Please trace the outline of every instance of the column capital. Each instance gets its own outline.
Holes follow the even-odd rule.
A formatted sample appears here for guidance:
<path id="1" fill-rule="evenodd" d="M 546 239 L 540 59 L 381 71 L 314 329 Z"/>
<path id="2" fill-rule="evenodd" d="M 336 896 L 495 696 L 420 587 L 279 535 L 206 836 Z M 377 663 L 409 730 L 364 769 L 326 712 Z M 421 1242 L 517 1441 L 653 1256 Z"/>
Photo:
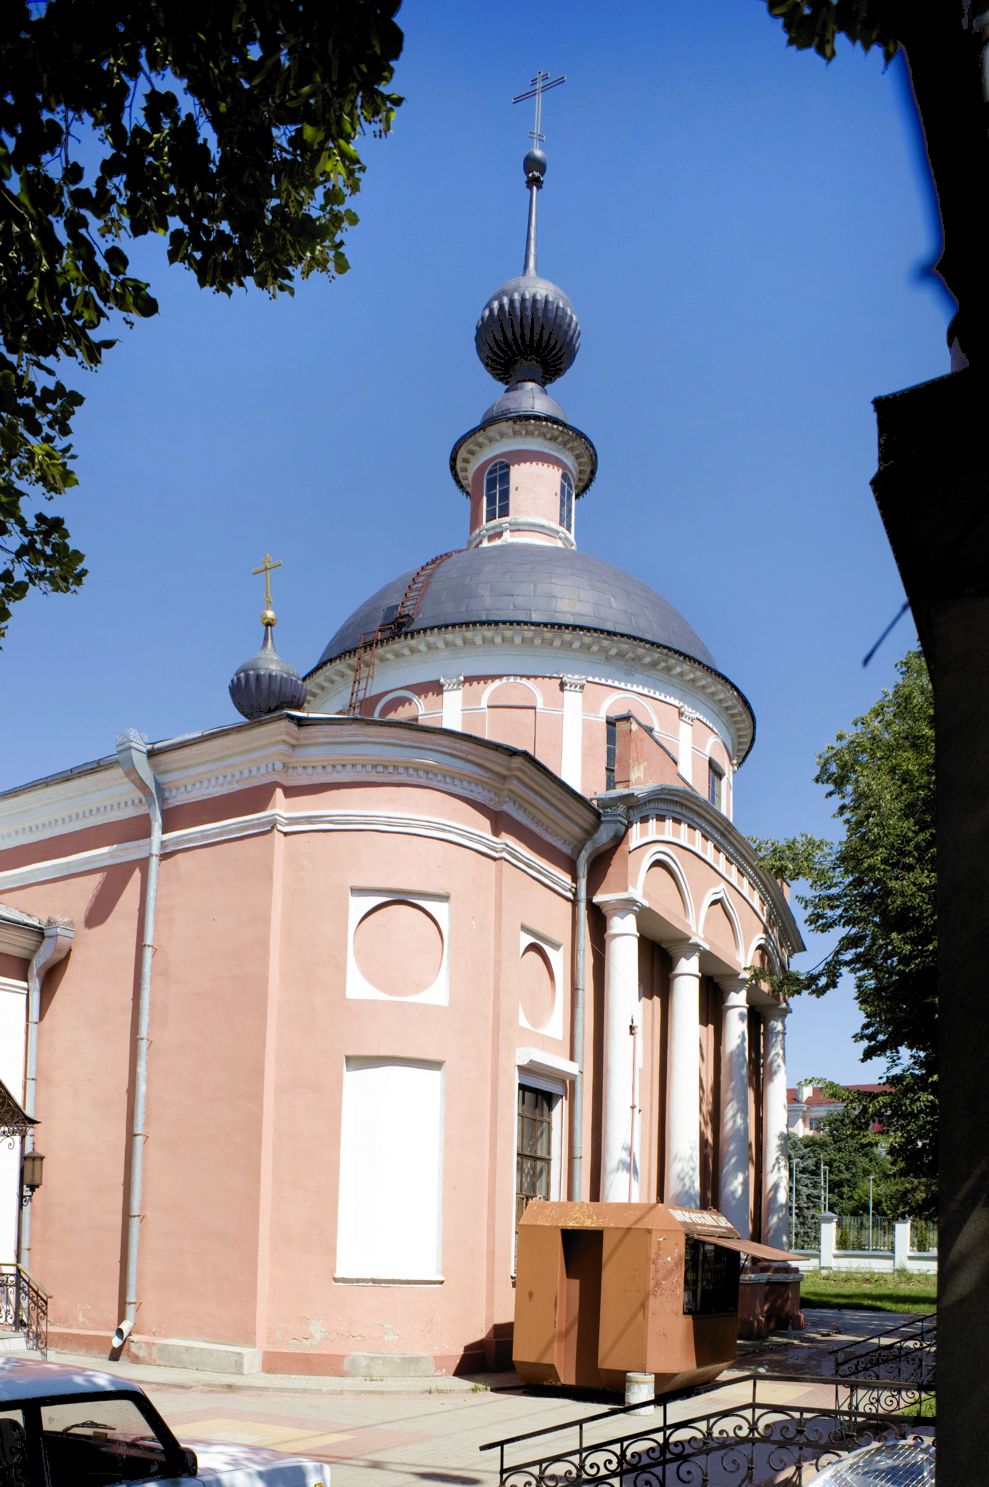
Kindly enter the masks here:
<path id="1" fill-rule="evenodd" d="M 630 891 L 625 893 L 618 893 L 600 894 L 593 897 L 593 903 L 603 911 L 610 925 L 613 918 L 619 914 L 630 914 L 637 915 L 640 910 L 646 907 L 646 902 L 636 894 Z"/>
<path id="2" fill-rule="evenodd" d="M 440 678 L 442 689 L 445 692 L 461 690 L 464 684 L 464 674 L 452 676 L 445 676 Z"/>
<path id="3" fill-rule="evenodd" d="M 749 987 L 748 977 L 744 975 L 726 977 L 717 977 L 717 983 L 723 994 L 723 1012 L 747 1008 Z"/>
<path id="4" fill-rule="evenodd" d="M 561 690 L 565 692 L 583 692 L 586 683 L 586 679 L 583 675 L 571 674 L 564 674 L 560 680 Z"/>
<path id="5" fill-rule="evenodd" d="M 764 1022 L 783 1024 L 791 1011 L 789 1005 L 775 1004 L 760 1006 L 758 1010 Z"/>
<path id="6" fill-rule="evenodd" d="M 699 720 L 700 714 L 694 709 L 682 703 L 678 709 L 680 719 L 684 722 L 692 725 L 695 722 Z"/>
<path id="7" fill-rule="evenodd" d="M 706 942 L 698 936 L 691 935 L 680 939 L 661 942 L 663 947 L 671 956 L 674 962 L 673 971 L 677 970 L 678 962 L 695 961 L 699 958 L 700 953 L 708 949 Z"/>

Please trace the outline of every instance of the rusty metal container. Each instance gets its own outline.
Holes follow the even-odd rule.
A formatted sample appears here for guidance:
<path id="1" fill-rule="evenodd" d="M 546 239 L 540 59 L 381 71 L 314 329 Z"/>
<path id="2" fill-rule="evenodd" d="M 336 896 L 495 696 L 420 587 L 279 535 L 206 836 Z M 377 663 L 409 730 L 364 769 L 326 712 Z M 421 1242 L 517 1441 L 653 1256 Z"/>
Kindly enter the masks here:
<path id="1" fill-rule="evenodd" d="M 518 1233 L 513 1361 L 522 1380 L 622 1391 L 629 1371 L 655 1374 L 657 1394 L 715 1379 L 735 1359 L 741 1255 L 777 1260 L 789 1259 L 785 1252 L 741 1238 L 726 1218 L 716 1211 L 679 1208 L 662 1204 L 564 1203 L 533 1200 L 524 1211 Z"/>

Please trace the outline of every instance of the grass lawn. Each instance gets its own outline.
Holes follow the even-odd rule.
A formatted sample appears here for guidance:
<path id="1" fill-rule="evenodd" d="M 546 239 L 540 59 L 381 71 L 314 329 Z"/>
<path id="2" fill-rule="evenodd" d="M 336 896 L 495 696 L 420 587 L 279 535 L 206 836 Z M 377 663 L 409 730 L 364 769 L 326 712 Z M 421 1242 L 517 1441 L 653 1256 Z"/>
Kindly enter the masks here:
<path id="1" fill-rule="evenodd" d="M 925 1313 L 934 1310 L 936 1303 L 936 1274 L 895 1272 L 811 1271 L 803 1273 L 801 1281 L 801 1301 L 804 1306 Z"/>

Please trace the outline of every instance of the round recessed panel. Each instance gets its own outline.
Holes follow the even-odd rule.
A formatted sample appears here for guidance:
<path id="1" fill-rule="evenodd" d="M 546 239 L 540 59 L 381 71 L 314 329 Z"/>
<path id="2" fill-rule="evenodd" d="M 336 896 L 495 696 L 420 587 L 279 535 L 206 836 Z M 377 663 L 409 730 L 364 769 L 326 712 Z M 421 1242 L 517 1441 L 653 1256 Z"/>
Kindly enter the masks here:
<path id="1" fill-rule="evenodd" d="M 519 970 L 520 1003 L 523 1014 L 530 1028 L 537 1031 L 546 1027 L 553 1013 L 555 1004 L 556 988 L 552 970 L 545 952 L 535 944 L 529 944 L 521 954 Z"/>
<path id="2" fill-rule="evenodd" d="M 438 924 L 425 909 L 407 900 L 394 900 L 378 905 L 359 922 L 354 935 L 354 956 L 358 969 L 366 982 L 384 995 L 399 997 L 409 997 L 421 994 L 435 983 L 442 964 L 443 938 Z"/>

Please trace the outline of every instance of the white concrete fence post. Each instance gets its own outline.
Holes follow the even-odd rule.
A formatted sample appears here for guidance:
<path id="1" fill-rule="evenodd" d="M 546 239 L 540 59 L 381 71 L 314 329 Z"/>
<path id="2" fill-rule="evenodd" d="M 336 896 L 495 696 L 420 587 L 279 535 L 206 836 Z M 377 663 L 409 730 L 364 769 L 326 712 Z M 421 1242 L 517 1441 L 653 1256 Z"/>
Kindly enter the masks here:
<path id="1" fill-rule="evenodd" d="M 837 1236 L 837 1215 L 827 1212 L 820 1215 L 820 1251 L 819 1266 L 821 1270 L 834 1268 Z"/>
<path id="2" fill-rule="evenodd" d="M 911 1219 L 895 1221 L 894 1234 L 893 1265 L 895 1270 L 907 1269 L 910 1249 Z"/>

